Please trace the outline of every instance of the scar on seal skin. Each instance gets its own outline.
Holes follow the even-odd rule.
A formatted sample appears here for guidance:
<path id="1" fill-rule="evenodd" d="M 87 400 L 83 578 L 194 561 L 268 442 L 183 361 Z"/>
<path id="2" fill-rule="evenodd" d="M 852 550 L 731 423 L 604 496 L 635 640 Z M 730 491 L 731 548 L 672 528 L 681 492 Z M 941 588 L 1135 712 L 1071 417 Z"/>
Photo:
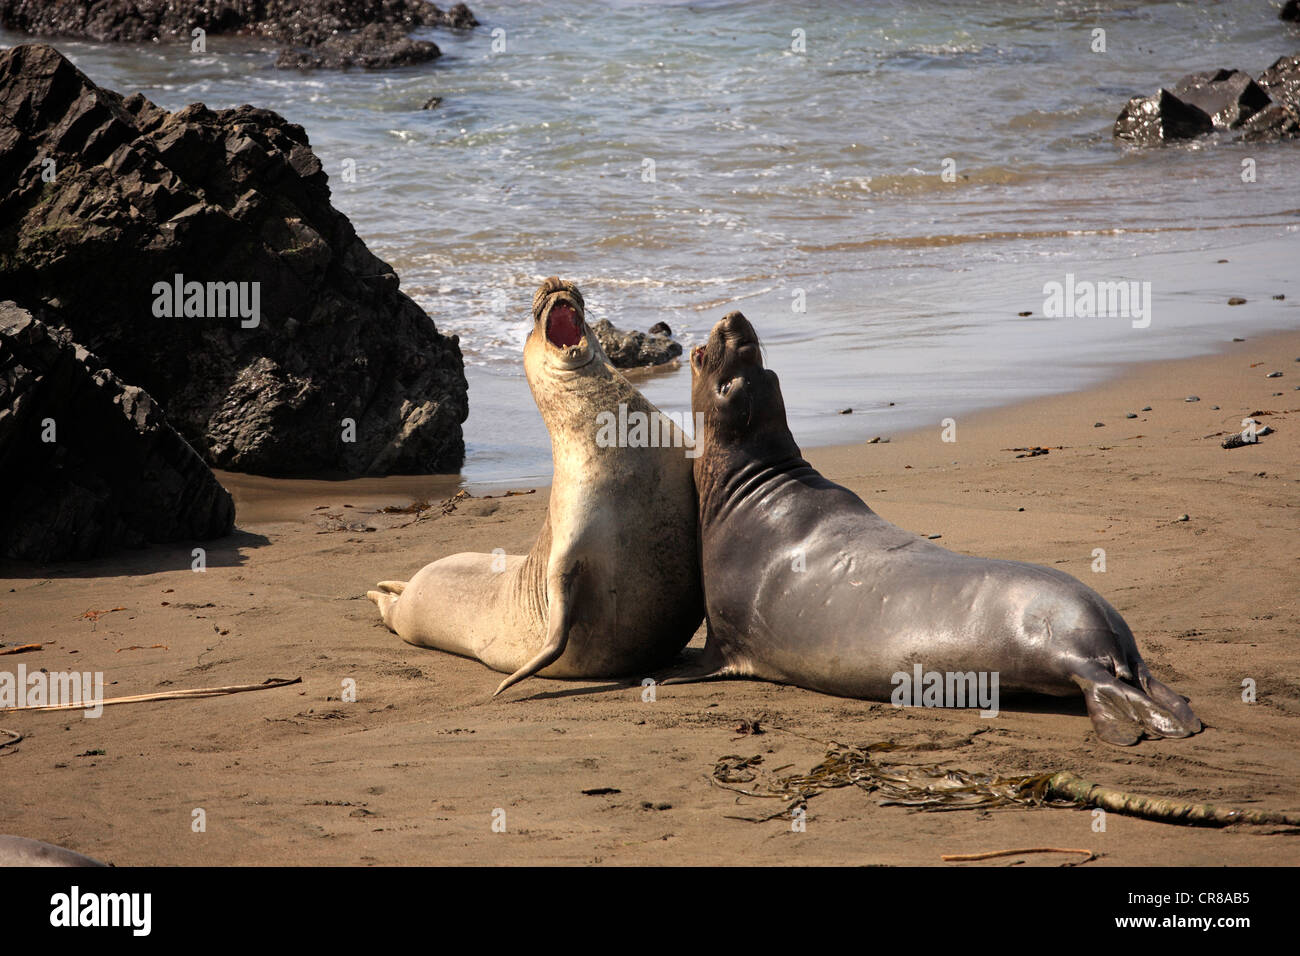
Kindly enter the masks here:
<path id="1" fill-rule="evenodd" d="M 1202 728 L 1185 699 L 1151 676 L 1126 622 L 1106 600 L 1076 579 L 1052 568 L 1011 561 L 984 559 L 951 552 L 879 518 L 855 493 L 824 478 L 803 459 L 790 431 L 777 375 L 764 367 L 759 337 L 741 312 L 732 312 L 715 325 L 706 345 L 692 350 L 692 406 L 701 427 L 695 460 L 708 636 L 701 664 L 664 682 L 732 676 L 770 680 L 846 697 L 890 700 L 894 675 L 922 664 L 925 670 L 951 673 L 998 672 L 1001 691 L 1068 696 L 1082 691 L 1095 731 L 1107 743 L 1131 746 L 1143 737 L 1187 737 Z"/>
<path id="2" fill-rule="evenodd" d="M 458 554 L 430 563 L 407 581 L 381 581 L 367 596 L 377 604 L 384 623 L 408 643 L 472 657 L 508 675 L 496 693 L 529 676 L 584 678 L 647 674 L 671 661 L 688 642 L 704 616 L 698 557 L 698 525 L 691 463 L 681 431 L 614 369 L 585 320 L 585 301 L 575 284 L 552 277 L 542 282 L 533 299 L 534 326 L 524 347 L 524 366 L 530 388 L 551 436 L 554 471 L 547 518 L 528 555 Z M 672 440 L 654 447 L 622 447 L 597 440 L 600 413 L 618 414 L 640 412 Z"/>

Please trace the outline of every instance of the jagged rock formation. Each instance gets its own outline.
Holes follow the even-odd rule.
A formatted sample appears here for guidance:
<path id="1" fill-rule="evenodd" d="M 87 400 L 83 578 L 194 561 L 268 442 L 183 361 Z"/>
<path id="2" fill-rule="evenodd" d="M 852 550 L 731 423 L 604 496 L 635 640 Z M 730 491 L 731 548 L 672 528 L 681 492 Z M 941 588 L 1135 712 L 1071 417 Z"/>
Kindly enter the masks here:
<path id="1" fill-rule="evenodd" d="M 1228 133 L 1250 141 L 1290 139 L 1300 133 L 1300 57 L 1281 57 L 1255 80 L 1242 71 L 1221 69 L 1190 74 L 1182 78 L 1170 89 L 1162 89 L 1152 96 L 1131 98 L 1115 121 L 1113 132 L 1115 138 L 1140 146 L 1148 146 L 1192 138 L 1212 132 Z"/>
<path id="2" fill-rule="evenodd" d="M 124 380 L 142 387 L 164 407 L 172 424 L 211 466 L 279 476 L 345 476 L 456 471 L 464 460 L 461 424 L 469 410 L 458 339 L 442 335 L 421 308 L 401 292 L 393 269 L 369 252 L 345 216 L 332 207 L 326 175 L 301 128 L 273 112 L 246 106 L 217 112 L 196 104 L 171 114 L 137 94 L 126 98 L 98 87 L 49 45 L 23 45 L 0 53 L 0 293 L 68 330 Z"/>
<path id="3" fill-rule="evenodd" d="M 632 368 L 664 364 L 682 354 L 682 346 L 666 335 L 619 330 L 608 321 L 602 318 L 591 327 L 603 349 L 613 365 L 620 368 Z"/>
<path id="4" fill-rule="evenodd" d="M 206 540 L 231 533 L 235 512 L 232 499 L 195 452 L 168 423 L 165 414 L 143 389 L 124 383 L 95 356 L 73 342 L 69 333 L 51 328 L 11 302 L 0 302 L 0 551 L 5 557 L 37 561 L 91 558 L 120 547 L 159 542 Z"/>
<path id="5" fill-rule="evenodd" d="M 372 68 L 406 65 L 436 58 L 441 52 L 435 43 L 408 39 L 408 32 L 423 25 L 463 29 L 475 27 L 478 21 L 463 2 L 444 10 L 423 0 L 206 0 L 200 3 L 177 3 L 166 0 L 102 0 L 92 3 L 69 0 L 0 0 L 0 26 L 11 30 L 50 37 L 67 36 L 106 42 L 171 42 L 190 45 L 194 29 L 213 36 L 236 33 L 265 37 L 284 47 L 276 65 L 301 68 L 362 66 Z"/>

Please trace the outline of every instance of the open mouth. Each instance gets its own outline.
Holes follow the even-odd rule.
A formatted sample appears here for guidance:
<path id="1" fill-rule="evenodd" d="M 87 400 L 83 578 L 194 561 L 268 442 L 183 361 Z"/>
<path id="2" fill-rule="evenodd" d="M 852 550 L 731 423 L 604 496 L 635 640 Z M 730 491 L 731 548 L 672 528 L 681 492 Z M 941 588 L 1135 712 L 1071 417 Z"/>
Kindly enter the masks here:
<path id="1" fill-rule="evenodd" d="M 566 348 L 578 345 L 583 337 L 581 321 L 575 308 L 567 303 L 561 302 L 553 306 L 547 315 L 546 333 L 548 340 L 557 347 Z"/>

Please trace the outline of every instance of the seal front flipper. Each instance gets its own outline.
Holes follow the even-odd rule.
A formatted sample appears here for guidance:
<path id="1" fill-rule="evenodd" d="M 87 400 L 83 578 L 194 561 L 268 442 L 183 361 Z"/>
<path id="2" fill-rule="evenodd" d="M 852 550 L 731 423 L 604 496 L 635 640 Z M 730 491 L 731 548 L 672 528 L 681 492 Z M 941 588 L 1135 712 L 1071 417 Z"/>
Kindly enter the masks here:
<path id="1" fill-rule="evenodd" d="M 576 563 L 566 571 L 551 571 L 548 591 L 552 594 L 548 614 L 548 628 L 546 640 L 541 650 L 521 668 L 502 681 L 492 696 L 496 697 L 509 687 L 537 673 L 560 658 L 566 648 L 572 623 L 575 602 L 574 591 L 582 569 L 581 563 Z"/>
<path id="2" fill-rule="evenodd" d="M 712 627 L 706 623 L 707 633 L 705 647 L 696 659 L 667 671 L 658 681 L 659 685 L 674 684 L 682 684 L 738 676 L 742 676 L 741 671 L 729 662 L 713 632 Z"/>
<path id="3" fill-rule="evenodd" d="M 1099 738 L 1108 743 L 1123 746 L 1135 745 L 1143 736 L 1180 738 L 1189 736 L 1201 730 L 1201 724 L 1181 697 L 1152 677 L 1142 668 L 1139 678 L 1150 694 L 1121 680 L 1101 665 L 1089 663 L 1070 676 L 1083 692 L 1088 712 Z"/>

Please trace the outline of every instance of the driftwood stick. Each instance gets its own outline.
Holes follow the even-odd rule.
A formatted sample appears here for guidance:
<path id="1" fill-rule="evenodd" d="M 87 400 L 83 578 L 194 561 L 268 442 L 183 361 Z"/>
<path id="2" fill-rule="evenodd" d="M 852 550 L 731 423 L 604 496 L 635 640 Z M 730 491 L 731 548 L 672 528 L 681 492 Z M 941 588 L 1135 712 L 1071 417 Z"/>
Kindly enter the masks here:
<path id="1" fill-rule="evenodd" d="M 1300 814 L 1261 810 L 1218 807 L 1209 804 L 1187 803 L 1164 798 L 1148 797 L 1133 794 L 1089 782 L 1068 771 L 1055 773 L 1047 783 L 1046 794 L 1051 799 L 1068 800 L 1077 804 L 1156 821 L 1220 827 L 1241 823 L 1268 825 L 1300 826 Z"/>
<path id="2" fill-rule="evenodd" d="M 290 679 L 269 679 L 262 683 L 179 690 L 111 698 L 100 701 L 90 701 L 52 705 L 11 707 L 0 709 L 0 712 L 85 710 L 95 706 L 183 699 L 195 699 L 277 688 L 301 683 L 301 677 Z"/>
<path id="3" fill-rule="evenodd" d="M 952 862 L 980 861 L 994 858 L 1034 853 L 1069 853 L 1084 854 L 1086 859 L 1079 862 L 1087 862 L 1095 858 L 1093 851 L 1086 849 L 1045 847 L 1028 848 L 994 851 L 972 854 L 949 854 L 941 856 L 941 860 Z"/>

